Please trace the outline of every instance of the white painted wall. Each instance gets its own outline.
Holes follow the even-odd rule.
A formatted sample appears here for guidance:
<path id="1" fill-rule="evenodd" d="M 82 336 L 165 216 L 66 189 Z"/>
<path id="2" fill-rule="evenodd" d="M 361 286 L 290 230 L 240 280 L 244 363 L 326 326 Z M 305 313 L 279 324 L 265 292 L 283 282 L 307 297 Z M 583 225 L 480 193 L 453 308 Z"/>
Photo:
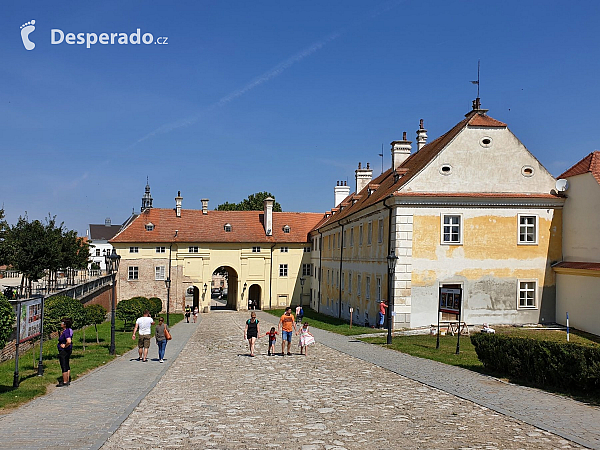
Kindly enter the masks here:
<path id="1" fill-rule="evenodd" d="M 423 171 L 405 185 L 401 191 L 428 192 L 448 192 L 452 193 L 469 192 L 539 193 L 548 194 L 555 186 L 555 180 L 548 172 L 515 136 L 508 128 L 464 128 L 443 151 L 439 153 Z M 534 171 L 531 177 L 524 176 L 521 169 L 525 166 L 531 166 Z M 481 139 L 486 137 L 492 140 L 491 146 L 486 148 L 480 144 Z M 447 164 L 453 169 L 446 176 L 440 172 L 441 167 Z"/>
<path id="2" fill-rule="evenodd" d="M 600 277 L 557 274 L 557 292 L 556 321 L 561 324 L 566 325 L 566 313 L 569 312 L 570 326 L 593 334 L 600 335 Z"/>
<path id="3" fill-rule="evenodd" d="M 591 173 L 587 173 L 568 178 L 569 187 L 566 192 L 567 198 L 565 202 L 563 216 L 563 257 L 565 261 L 586 262 L 600 262 L 600 186 Z"/>

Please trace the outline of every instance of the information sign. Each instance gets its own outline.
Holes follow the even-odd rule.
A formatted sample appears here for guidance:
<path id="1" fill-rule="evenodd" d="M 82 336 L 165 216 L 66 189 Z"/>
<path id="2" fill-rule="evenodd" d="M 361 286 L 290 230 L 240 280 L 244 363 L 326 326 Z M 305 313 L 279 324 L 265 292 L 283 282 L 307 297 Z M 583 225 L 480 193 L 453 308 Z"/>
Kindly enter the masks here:
<path id="1" fill-rule="evenodd" d="M 41 331 L 42 305 L 42 297 L 30 300 L 20 302 L 21 311 L 19 316 L 20 318 L 20 330 L 19 342 L 21 343 L 34 338 L 40 335 Z"/>

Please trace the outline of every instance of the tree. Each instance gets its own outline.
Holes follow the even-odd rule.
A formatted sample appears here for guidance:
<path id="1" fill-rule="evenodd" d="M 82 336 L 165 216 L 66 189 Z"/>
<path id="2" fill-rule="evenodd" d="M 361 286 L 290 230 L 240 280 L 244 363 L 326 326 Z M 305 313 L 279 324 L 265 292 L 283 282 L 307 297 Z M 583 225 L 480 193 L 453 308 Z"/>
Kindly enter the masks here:
<path id="1" fill-rule="evenodd" d="M 275 199 L 275 196 L 268 192 L 264 191 L 247 196 L 249 197 L 239 203 L 232 203 L 226 202 L 223 204 L 217 206 L 217 210 L 222 211 L 262 211 L 264 208 L 264 200 L 269 197 Z M 273 209 L 274 212 L 281 212 L 282 210 L 281 206 L 278 202 L 274 202 Z"/>
<path id="2" fill-rule="evenodd" d="M 107 310 L 103 306 L 96 304 L 92 304 L 85 307 L 85 309 L 88 319 L 88 323 L 94 325 L 96 333 L 97 344 L 99 344 L 99 339 L 98 334 L 97 325 L 103 323 L 106 319 Z"/>
<path id="3" fill-rule="evenodd" d="M 127 300 L 123 300 L 118 303 L 116 309 L 116 317 L 119 319 L 124 321 L 124 332 L 125 330 L 125 325 L 129 322 L 135 322 L 137 318 L 141 316 L 143 312 L 144 307 L 143 303 L 139 299 L 139 297 Z"/>
<path id="4" fill-rule="evenodd" d="M 156 297 L 152 297 L 148 299 L 150 306 L 151 306 L 150 311 L 152 317 L 156 317 L 161 312 L 163 307 L 161 299 Z"/>
<path id="5" fill-rule="evenodd" d="M 45 301 L 44 308 L 44 332 L 49 334 L 52 332 L 61 330 L 60 322 L 62 318 L 67 317 L 73 319 L 73 329 L 78 329 L 85 325 L 87 321 L 85 316 L 86 314 L 83 306 L 79 300 L 70 297 L 58 295 L 49 298 Z"/>
<path id="6" fill-rule="evenodd" d="M 15 322 L 15 316 L 14 311 L 12 306 L 6 298 L 0 293 L 0 349 L 4 348 L 12 332 Z"/>

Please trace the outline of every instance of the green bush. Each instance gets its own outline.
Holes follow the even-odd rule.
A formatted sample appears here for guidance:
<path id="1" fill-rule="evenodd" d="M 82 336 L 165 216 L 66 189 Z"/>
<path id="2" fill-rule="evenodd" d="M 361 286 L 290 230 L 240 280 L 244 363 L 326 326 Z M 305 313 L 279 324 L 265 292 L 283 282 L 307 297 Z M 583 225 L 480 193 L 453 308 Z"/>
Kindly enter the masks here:
<path id="1" fill-rule="evenodd" d="M 4 348 L 9 338 L 14 326 L 15 322 L 15 317 L 14 310 L 12 306 L 6 298 L 0 293 L 0 349 Z"/>
<path id="2" fill-rule="evenodd" d="M 152 317 L 156 317 L 162 310 L 163 307 L 161 299 L 156 297 L 152 297 L 148 299 L 151 306 L 150 311 Z"/>
<path id="3" fill-rule="evenodd" d="M 116 317 L 124 321 L 124 327 L 128 322 L 131 323 L 135 322 L 136 319 L 142 315 L 143 307 L 142 303 L 138 299 L 134 298 L 127 300 L 123 300 L 118 303 L 116 307 Z"/>
<path id="4" fill-rule="evenodd" d="M 141 296 L 137 296 L 130 299 L 130 300 L 135 302 L 135 301 L 139 302 L 141 306 L 140 313 L 138 317 L 142 316 L 144 312 L 146 309 L 150 311 L 150 313 L 152 312 L 151 303 L 149 299 L 145 297 Z"/>
<path id="5" fill-rule="evenodd" d="M 62 318 L 67 317 L 71 318 L 73 321 L 73 329 L 78 329 L 87 324 L 86 315 L 84 308 L 80 301 L 66 296 L 54 296 L 45 300 L 44 305 L 44 333 L 50 334 L 52 332 L 61 330 L 60 322 Z"/>
<path id="6" fill-rule="evenodd" d="M 485 368 L 512 378 L 536 384 L 541 386 L 578 391 L 598 391 L 600 387 L 600 346 L 591 346 L 569 343 L 559 343 L 540 340 L 483 333 L 477 333 L 470 336 L 479 360 L 483 363 Z"/>

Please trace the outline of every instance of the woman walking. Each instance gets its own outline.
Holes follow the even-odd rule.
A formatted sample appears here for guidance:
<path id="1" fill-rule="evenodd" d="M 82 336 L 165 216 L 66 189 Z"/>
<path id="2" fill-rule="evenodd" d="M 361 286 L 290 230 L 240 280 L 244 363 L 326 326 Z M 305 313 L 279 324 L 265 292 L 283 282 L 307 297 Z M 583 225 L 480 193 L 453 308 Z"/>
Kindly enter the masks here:
<path id="1" fill-rule="evenodd" d="M 62 374 L 62 379 L 57 386 L 58 387 L 70 386 L 70 358 L 72 351 L 72 340 L 73 336 L 72 323 L 72 319 L 68 318 L 63 318 L 60 323 L 62 330 L 59 337 L 58 342 L 59 361 L 60 363 Z"/>
<path id="2" fill-rule="evenodd" d="M 158 348 L 159 362 L 162 363 L 164 362 L 164 355 L 166 347 L 168 340 L 165 331 L 169 334 L 169 328 L 164 322 L 164 318 L 159 316 L 159 322 L 155 329 L 155 337 Z"/>
<path id="3" fill-rule="evenodd" d="M 249 344 L 250 350 L 250 356 L 254 358 L 255 346 L 255 342 L 260 332 L 259 326 L 259 322 L 256 318 L 256 312 L 251 312 L 251 318 L 246 321 L 244 332 L 244 339 L 247 339 Z"/>

